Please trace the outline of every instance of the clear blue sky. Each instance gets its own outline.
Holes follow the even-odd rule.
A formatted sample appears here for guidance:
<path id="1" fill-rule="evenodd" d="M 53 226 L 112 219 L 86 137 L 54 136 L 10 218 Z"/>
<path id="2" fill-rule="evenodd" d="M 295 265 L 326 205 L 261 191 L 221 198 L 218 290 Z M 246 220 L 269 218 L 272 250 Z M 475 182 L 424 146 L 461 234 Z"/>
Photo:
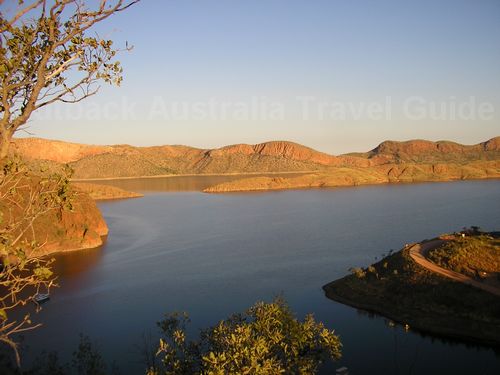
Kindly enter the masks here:
<path id="1" fill-rule="evenodd" d="M 276 139 L 292 140 L 333 154 L 369 149 L 386 139 L 447 139 L 472 144 L 500 134 L 500 0 L 347 1 L 329 0 L 220 0 L 204 1 L 176 0 L 162 1 L 144 0 L 98 27 L 100 35 L 113 37 L 120 46 L 126 40 L 135 46 L 133 52 L 119 56 L 124 68 L 124 82 L 121 88 L 104 87 L 99 95 L 77 105 L 56 106 L 37 115 L 30 123 L 30 132 L 37 136 L 85 143 L 106 144 L 125 143 L 137 145 L 184 144 L 209 148 L 235 143 L 254 143 Z M 433 119 L 432 106 L 459 106 L 467 101 L 464 115 L 453 115 L 453 109 Z M 386 106 L 381 117 L 371 116 L 365 109 L 371 102 Z M 345 116 L 318 109 L 318 101 L 344 109 Z M 273 116 L 268 109 L 245 116 L 253 101 L 276 110 Z M 306 116 L 299 97 L 312 97 Z M 175 114 L 172 106 L 178 101 L 188 109 Z M 486 114 L 476 114 L 481 105 Z M 475 114 L 469 115 L 469 107 Z"/>

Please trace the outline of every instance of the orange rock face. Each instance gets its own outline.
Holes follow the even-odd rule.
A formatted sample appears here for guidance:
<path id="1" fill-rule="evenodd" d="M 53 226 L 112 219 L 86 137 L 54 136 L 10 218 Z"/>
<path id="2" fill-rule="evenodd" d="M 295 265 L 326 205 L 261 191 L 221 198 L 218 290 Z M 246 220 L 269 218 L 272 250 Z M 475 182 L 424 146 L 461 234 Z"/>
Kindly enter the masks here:
<path id="1" fill-rule="evenodd" d="M 44 254 L 77 250 L 82 249 L 100 247 L 103 243 L 103 237 L 108 234 L 108 229 L 107 225 L 95 203 L 87 194 L 79 193 L 74 197 L 73 211 L 65 211 L 59 212 L 53 211 L 36 220 L 34 225 L 36 241 L 45 245 L 40 250 Z M 28 240 L 32 240 L 32 234 L 27 234 Z"/>
<path id="2" fill-rule="evenodd" d="M 495 137 L 481 144 L 487 152 L 488 151 L 500 151 L 500 137 Z"/>
<path id="3" fill-rule="evenodd" d="M 402 142 L 390 141 L 383 142 L 377 147 L 369 152 L 361 155 L 370 160 L 372 165 L 380 165 L 390 163 L 439 163 L 443 162 L 448 163 L 459 163 L 470 162 L 474 160 L 496 160 L 500 159 L 500 138 L 496 137 L 480 144 L 472 145 L 464 145 L 453 142 L 445 141 L 434 142 L 422 140 L 415 140 Z"/>
<path id="4" fill-rule="evenodd" d="M 59 163 L 69 163 L 83 158 L 89 156 L 101 154 L 111 151 L 112 148 L 108 146 L 94 146 L 58 141 L 48 140 L 37 138 L 29 138 L 27 139 L 16 139 L 12 148 L 16 152 L 22 155 L 26 158 L 33 159 L 39 159 L 53 161 Z"/>
<path id="5" fill-rule="evenodd" d="M 21 240 L 30 243 L 37 243 L 41 246 L 34 255 L 40 255 L 58 252 L 98 247 L 103 244 L 103 236 L 108 235 L 108 228 L 94 200 L 86 193 L 74 191 L 71 195 L 71 209 L 53 209 L 35 218 L 32 226 L 22 234 Z M 9 225 L 9 223 L 16 222 L 24 216 L 27 202 L 32 202 L 28 198 L 32 192 L 37 192 L 36 188 L 39 184 L 40 178 L 36 176 L 29 176 L 22 179 L 18 189 L 15 202 L 11 200 L 0 202 L 0 211 L 3 218 L 2 225 Z M 13 234 L 17 236 L 18 232 Z"/>
<path id="6" fill-rule="evenodd" d="M 305 161 L 326 165 L 332 165 L 337 164 L 337 159 L 335 156 L 329 155 L 295 143 L 283 141 L 273 141 L 256 145 L 253 148 L 257 154 L 264 155 L 279 156 L 294 160 Z"/>
<path id="7" fill-rule="evenodd" d="M 468 163 L 475 160 L 500 160 L 500 136 L 479 144 L 470 146 L 446 141 L 433 142 L 424 140 L 414 140 L 402 142 L 386 141 L 367 153 L 354 154 L 335 156 L 320 152 L 293 142 L 281 141 L 272 141 L 254 145 L 240 144 L 205 150 L 184 146 L 135 147 L 126 145 L 104 146 L 95 146 L 32 138 L 15 140 L 14 151 L 25 158 L 60 163 L 68 163 L 75 171 L 74 178 L 98 178 L 131 177 L 177 174 L 205 174 L 316 171 L 323 171 L 333 167 L 367 168 L 389 164 L 402 164 L 409 163 L 426 164 L 449 163 Z"/>

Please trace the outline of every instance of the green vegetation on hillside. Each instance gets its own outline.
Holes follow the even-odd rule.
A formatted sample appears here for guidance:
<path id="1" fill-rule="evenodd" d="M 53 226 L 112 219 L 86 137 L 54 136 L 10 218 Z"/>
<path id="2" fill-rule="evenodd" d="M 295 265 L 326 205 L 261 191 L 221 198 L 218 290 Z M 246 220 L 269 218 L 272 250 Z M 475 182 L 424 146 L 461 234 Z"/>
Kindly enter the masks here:
<path id="1" fill-rule="evenodd" d="M 465 338 L 485 343 L 500 344 L 500 300 L 497 296 L 465 284 L 451 280 L 433 273 L 414 262 L 407 249 L 403 249 L 366 268 L 352 268 L 352 274 L 323 286 L 327 297 L 352 306 L 376 312 L 417 329 L 453 337 Z"/>
<path id="2" fill-rule="evenodd" d="M 479 272 L 497 273 L 500 272 L 500 239 L 491 237 L 490 235 L 483 234 L 475 236 L 458 237 L 454 240 L 445 242 L 442 246 L 429 252 L 428 257 L 429 259 L 440 266 L 466 275 L 472 277 L 478 276 Z"/>

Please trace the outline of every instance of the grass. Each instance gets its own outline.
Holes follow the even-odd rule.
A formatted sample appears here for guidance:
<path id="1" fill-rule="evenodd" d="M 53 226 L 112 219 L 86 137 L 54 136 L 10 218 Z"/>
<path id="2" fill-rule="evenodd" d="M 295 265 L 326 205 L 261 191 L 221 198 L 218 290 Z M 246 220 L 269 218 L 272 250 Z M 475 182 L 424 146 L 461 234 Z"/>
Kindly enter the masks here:
<path id="1" fill-rule="evenodd" d="M 473 277 L 477 276 L 478 272 L 496 273 L 500 273 L 500 239 L 484 234 L 474 236 L 468 236 L 464 238 L 459 238 L 447 242 L 439 248 L 429 252 L 428 257 L 430 260 L 442 267 Z"/>
<path id="2" fill-rule="evenodd" d="M 495 345 L 500 345 L 500 299 L 494 295 L 468 285 L 453 281 L 435 274 L 416 264 L 410 256 L 408 249 L 403 249 L 366 268 L 354 268 L 351 274 L 324 286 L 327 297 L 342 303 L 381 314 L 391 319 L 420 330 L 450 337 L 455 337 Z"/>

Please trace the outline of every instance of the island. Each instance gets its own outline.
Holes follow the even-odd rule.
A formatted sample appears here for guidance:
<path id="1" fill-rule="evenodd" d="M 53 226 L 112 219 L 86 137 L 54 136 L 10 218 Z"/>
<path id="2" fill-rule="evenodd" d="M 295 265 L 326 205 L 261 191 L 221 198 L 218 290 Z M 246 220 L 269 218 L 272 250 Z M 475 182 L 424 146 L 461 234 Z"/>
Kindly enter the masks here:
<path id="1" fill-rule="evenodd" d="M 71 185 L 77 190 L 81 192 L 86 193 L 94 200 L 108 200 L 121 199 L 136 198 L 143 197 L 143 194 L 125 190 L 114 186 L 108 185 L 98 184 L 86 182 L 72 182 Z"/>

